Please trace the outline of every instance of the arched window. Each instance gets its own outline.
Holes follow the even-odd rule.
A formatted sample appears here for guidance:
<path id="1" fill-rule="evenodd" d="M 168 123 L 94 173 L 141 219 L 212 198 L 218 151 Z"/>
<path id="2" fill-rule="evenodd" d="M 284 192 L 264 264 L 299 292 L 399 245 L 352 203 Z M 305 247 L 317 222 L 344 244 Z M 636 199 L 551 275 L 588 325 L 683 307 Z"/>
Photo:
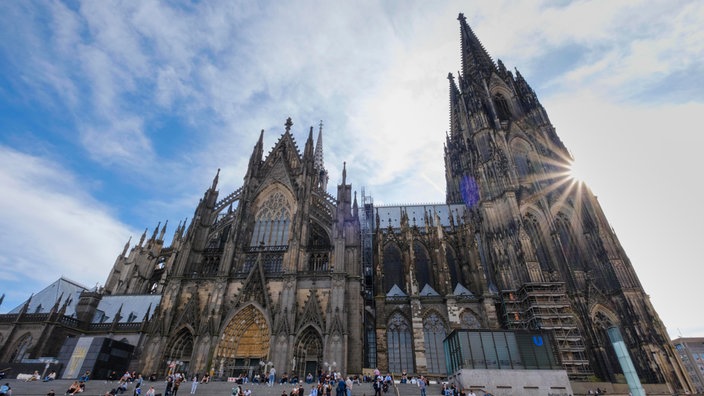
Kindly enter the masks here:
<path id="1" fill-rule="evenodd" d="M 556 216 L 555 223 L 556 232 L 559 239 L 559 244 L 558 248 L 562 249 L 567 266 L 576 269 L 582 269 L 582 263 L 581 261 L 578 247 L 572 233 L 570 221 L 564 213 L 560 213 Z"/>
<path id="2" fill-rule="evenodd" d="M 250 246 L 283 246 L 288 245 L 288 241 L 291 219 L 291 209 L 289 203 L 281 191 L 277 191 L 270 195 L 260 208 L 255 217 L 255 223 L 250 244 Z"/>
<path id="3" fill-rule="evenodd" d="M 309 243 L 310 253 L 308 265 L 308 271 L 326 271 L 330 269 L 329 266 L 330 252 L 332 248 L 327 232 L 317 222 L 312 222 L 310 225 L 310 232 Z"/>
<path id="4" fill-rule="evenodd" d="M 446 255 L 446 260 L 450 275 L 451 287 L 453 291 L 458 282 L 458 275 L 459 271 L 458 264 L 454 250 L 449 246 L 447 246 L 445 251 Z"/>
<path id="5" fill-rule="evenodd" d="M 394 244 L 389 244 L 384 248 L 383 255 L 383 280 L 384 294 L 388 293 L 395 283 L 399 288 L 405 292 L 405 288 L 404 273 L 400 249 Z"/>
<path id="6" fill-rule="evenodd" d="M 542 236 L 541 228 L 537 218 L 533 214 L 529 213 L 524 217 L 524 225 L 531 241 L 536 257 L 543 271 L 552 271 L 552 266 L 550 261 L 550 257 L 546 249 L 544 240 Z"/>
<path id="7" fill-rule="evenodd" d="M 427 284 L 434 288 L 433 275 L 430 268 L 430 261 L 426 248 L 417 240 L 413 242 L 416 271 L 416 279 L 421 290 Z"/>
<path id="8" fill-rule="evenodd" d="M 389 371 L 395 373 L 399 373 L 403 371 L 414 372 L 413 355 L 413 342 L 409 324 L 403 316 L 399 313 L 395 313 L 389 321 L 387 329 L 387 339 L 389 366 Z"/>
<path id="9" fill-rule="evenodd" d="M 32 345 L 33 340 L 31 334 L 27 333 L 21 338 L 16 347 L 14 351 L 10 357 L 10 362 L 21 362 L 25 358 L 29 357 L 29 350 Z"/>
<path id="10" fill-rule="evenodd" d="M 477 329 L 481 328 L 481 324 L 477 318 L 473 313 L 466 311 L 460 315 L 460 321 L 462 329 Z"/>
<path id="11" fill-rule="evenodd" d="M 446 368 L 443 341 L 446 335 L 446 331 L 443 322 L 437 314 L 433 313 L 424 320 L 424 336 L 426 351 L 427 367 L 429 373 L 447 375 Z"/>
<path id="12" fill-rule="evenodd" d="M 494 102 L 495 108 L 497 112 L 497 116 L 501 121 L 505 121 L 510 119 L 511 113 L 508 102 L 503 95 L 499 93 L 494 98 Z"/>

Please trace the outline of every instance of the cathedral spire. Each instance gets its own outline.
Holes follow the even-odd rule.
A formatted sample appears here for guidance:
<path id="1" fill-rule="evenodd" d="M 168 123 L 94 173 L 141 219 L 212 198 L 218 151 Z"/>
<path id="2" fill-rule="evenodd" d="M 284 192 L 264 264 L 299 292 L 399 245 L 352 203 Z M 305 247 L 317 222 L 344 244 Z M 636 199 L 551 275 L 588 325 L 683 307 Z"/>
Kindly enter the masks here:
<path id="1" fill-rule="evenodd" d="M 309 135 L 306 141 L 304 152 L 303 156 L 304 160 L 310 160 L 312 163 L 314 160 L 313 153 L 314 155 L 313 146 L 313 127 L 311 126 L 309 131 Z"/>
<path id="2" fill-rule="evenodd" d="M 129 248 L 131 241 L 131 235 L 128 240 L 124 246 L 122 254 L 122 257 L 125 257 Z"/>
<path id="3" fill-rule="evenodd" d="M 146 234 L 148 230 L 148 228 L 145 228 L 145 230 L 140 238 L 139 245 L 137 246 L 142 247 L 144 241 L 146 237 Z"/>
<path id="4" fill-rule="evenodd" d="M 161 224 L 159 221 L 157 226 L 156 226 L 150 239 L 150 241 L 152 241 L 156 240 L 157 234 L 161 225 Z"/>
<path id="5" fill-rule="evenodd" d="M 323 153 L 323 140 L 322 136 L 323 126 L 323 121 L 321 120 L 319 124 L 319 129 L 316 143 L 315 148 L 315 168 L 320 171 L 320 170 L 324 170 Z"/>
<path id="6" fill-rule="evenodd" d="M 255 175 L 258 166 L 261 162 L 263 157 L 263 141 L 264 129 L 262 129 L 258 140 L 254 147 L 250 160 L 248 167 L 247 173 L 245 177 L 247 179 L 250 177 Z"/>
<path id="7" fill-rule="evenodd" d="M 166 228 L 168 224 L 168 220 L 167 219 L 164 225 L 161 230 L 159 237 L 160 238 L 158 239 L 163 241 L 166 230 Z"/>
<path id="8" fill-rule="evenodd" d="M 467 23 L 464 14 L 460 13 L 457 19 L 460 21 L 462 54 L 462 71 L 465 78 L 472 80 L 485 79 L 489 78 L 492 72 L 497 70 L 493 61 L 481 43 Z"/>
<path id="9" fill-rule="evenodd" d="M 346 162 L 343 162 L 342 179 L 342 184 L 343 186 L 346 185 Z"/>
<path id="10" fill-rule="evenodd" d="M 218 182 L 219 178 L 220 168 L 218 168 L 216 175 L 213 180 L 211 188 L 211 190 L 215 190 L 217 187 Z"/>
<path id="11" fill-rule="evenodd" d="M 454 138 L 458 136 L 461 132 L 461 128 L 459 124 L 459 104 L 460 93 L 453 76 L 452 73 L 448 73 L 447 77 L 449 81 L 450 89 L 450 137 Z"/>

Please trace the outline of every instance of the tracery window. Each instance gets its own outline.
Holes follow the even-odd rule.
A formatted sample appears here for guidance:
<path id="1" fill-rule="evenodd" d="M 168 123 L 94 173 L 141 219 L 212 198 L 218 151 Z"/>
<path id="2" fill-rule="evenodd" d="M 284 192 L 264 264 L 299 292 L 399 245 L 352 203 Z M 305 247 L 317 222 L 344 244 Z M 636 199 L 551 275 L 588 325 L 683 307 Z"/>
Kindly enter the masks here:
<path id="1" fill-rule="evenodd" d="M 23 358 L 29 357 L 29 349 L 32 345 L 33 340 L 31 335 L 27 332 L 20 340 L 17 344 L 17 346 L 14 351 L 10 358 L 10 362 L 21 362 Z"/>
<path id="2" fill-rule="evenodd" d="M 414 372 L 413 355 L 413 342 L 409 324 L 403 316 L 397 312 L 390 318 L 387 330 L 387 339 L 389 366 L 389 372 L 399 373 L 403 371 Z"/>
<path id="3" fill-rule="evenodd" d="M 427 366 L 429 373 L 440 374 L 446 374 L 445 356 L 443 342 L 446 335 L 446 331 L 443 322 L 437 314 L 433 313 L 424 320 L 424 335 L 426 351 Z"/>
<path id="4" fill-rule="evenodd" d="M 497 94 L 494 98 L 494 103 L 497 113 L 497 117 L 502 121 L 510 119 L 511 112 L 507 101 L 505 97 L 501 94 Z"/>
<path id="5" fill-rule="evenodd" d="M 291 210 L 289 202 L 281 192 L 277 191 L 270 195 L 262 205 L 255 217 L 255 223 L 250 245 L 254 247 L 261 246 L 284 246 L 288 244 L 288 240 L 291 220 Z"/>
<path id="6" fill-rule="evenodd" d="M 400 249 L 393 243 L 388 245 L 384 248 L 383 255 L 383 281 L 384 293 L 388 293 L 395 283 L 399 288 L 405 292 L 404 274 Z"/>
<path id="7" fill-rule="evenodd" d="M 481 324 L 477 318 L 473 313 L 465 311 L 460 316 L 461 327 L 464 329 L 477 329 L 481 328 Z"/>
<path id="8" fill-rule="evenodd" d="M 451 287 L 454 289 L 458 282 L 458 264 L 454 250 L 450 246 L 446 246 L 446 262 L 449 270 L 450 276 Z"/>
<path id="9" fill-rule="evenodd" d="M 537 259 L 541 267 L 545 271 L 552 271 L 552 268 L 549 256 L 547 252 L 538 219 L 532 214 L 528 213 L 524 218 L 524 225 L 531 241 Z"/>
<path id="10" fill-rule="evenodd" d="M 416 279 L 418 283 L 419 288 L 421 289 L 427 284 L 434 288 L 433 275 L 430 269 L 430 262 L 427 251 L 423 245 L 418 241 L 414 241 L 413 246 L 415 259 L 416 273 Z"/>
<path id="11" fill-rule="evenodd" d="M 559 213 L 556 217 L 555 222 L 555 226 L 559 239 L 559 243 L 562 250 L 567 261 L 565 264 L 572 268 L 582 269 L 582 265 L 579 253 L 579 250 L 572 233 L 570 221 L 564 213 Z"/>

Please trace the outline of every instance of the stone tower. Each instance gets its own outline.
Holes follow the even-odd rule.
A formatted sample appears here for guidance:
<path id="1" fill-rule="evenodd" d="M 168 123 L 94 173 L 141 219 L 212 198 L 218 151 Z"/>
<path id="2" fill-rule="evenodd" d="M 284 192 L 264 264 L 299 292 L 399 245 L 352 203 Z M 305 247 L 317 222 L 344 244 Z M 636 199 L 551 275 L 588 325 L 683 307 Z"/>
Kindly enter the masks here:
<path id="1" fill-rule="evenodd" d="M 450 127 L 444 150 L 447 189 L 445 205 L 410 205 L 395 207 L 375 207 L 375 298 L 366 302 L 375 313 L 377 364 L 386 370 L 441 375 L 445 367 L 441 340 L 453 329 L 528 329 L 549 331 L 553 335 L 563 366 L 573 380 L 594 376 L 613 383 L 624 372 L 613 344 L 622 339 L 638 378 L 647 383 L 668 383 L 673 390 L 687 389 L 686 380 L 663 326 L 624 251 L 593 194 L 584 184 L 569 177 L 571 156 L 557 135 L 535 93 L 518 71 L 508 71 L 499 59 L 495 64 L 460 13 L 462 69 L 458 76 L 449 75 Z"/>

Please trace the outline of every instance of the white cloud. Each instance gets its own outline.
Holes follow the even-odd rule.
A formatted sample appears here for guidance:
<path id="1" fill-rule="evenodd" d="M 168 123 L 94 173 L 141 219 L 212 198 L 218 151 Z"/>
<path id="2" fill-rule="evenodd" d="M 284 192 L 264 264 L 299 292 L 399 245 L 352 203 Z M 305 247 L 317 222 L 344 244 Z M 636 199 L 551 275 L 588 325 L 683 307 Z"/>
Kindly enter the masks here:
<path id="1" fill-rule="evenodd" d="M 278 138 L 289 115 L 301 149 L 309 127 L 324 119 L 325 156 L 332 183 L 339 181 L 343 161 L 347 161 L 348 178 L 358 190 L 364 183 L 377 204 L 444 200 L 442 146 L 448 123 L 447 73 L 460 69 L 457 13 L 462 11 L 490 54 L 512 68 L 517 66 L 537 91 L 564 140 L 580 162 L 590 160 L 600 173 L 589 183 L 600 197 L 638 271 L 645 280 L 655 252 L 640 249 L 644 245 L 662 252 L 678 252 L 659 261 L 696 262 L 695 250 L 683 243 L 699 233 L 684 218 L 697 207 L 698 191 L 688 170 L 699 168 L 686 159 L 701 142 L 691 132 L 701 105 L 671 89 L 667 98 L 645 96 L 649 90 L 678 73 L 703 69 L 704 49 L 704 6 L 701 2 L 633 1 L 612 2 L 450 1 L 440 4 L 418 1 L 400 3 L 356 2 L 259 3 L 226 1 L 179 4 L 156 2 L 86 2 L 73 9 L 63 3 L 3 3 L 5 32 L 16 32 L 17 41 L 4 40 L 0 46 L 17 67 L 27 97 L 58 113 L 65 110 L 76 119 L 65 140 L 81 144 L 105 175 L 105 183 L 130 176 L 147 192 L 126 204 L 155 216 L 192 209 L 217 168 L 222 168 L 221 192 L 240 185 L 252 147 L 264 127 L 266 152 Z M 90 214 L 108 224 L 111 217 L 84 193 L 69 193 L 80 183 L 59 184 L 46 191 L 3 173 L 3 182 L 37 192 L 38 196 L 52 196 L 73 212 L 87 204 Z M 663 317 L 677 311 L 667 324 L 680 320 L 678 308 L 661 308 L 660 286 L 644 281 Z M 656 210 L 675 190 L 681 203 L 667 216 Z M 13 152 L 39 169 L 62 168 L 57 164 Z M 621 195 L 644 205 L 638 212 L 628 212 L 637 205 L 613 206 Z M 676 102 L 661 108 L 631 102 L 659 103 Z M 108 252 L 110 263 L 121 246 Z M 647 199 L 630 194 L 646 190 Z M 648 242 L 629 241 L 632 234 Z M 630 224 L 639 224 L 636 230 L 625 229 Z M 642 229 L 655 229 L 643 236 Z"/>
<path id="2" fill-rule="evenodd" d="M 114 261 L 131 232 L 110 211 L 87 194 L 82 182 L 56 163 L 18 152 L 4 146 L 0 146 L 0 204 L 0 238 L 3 242 L 0 251 L 0 277 L 4 290 L 10 291 L 2 309 L 11 309 L 28 296 L 28 291 L 35 291 L 53 281 L 63 274 L 69 278 L 87 284 L 104 282 Z"/>

